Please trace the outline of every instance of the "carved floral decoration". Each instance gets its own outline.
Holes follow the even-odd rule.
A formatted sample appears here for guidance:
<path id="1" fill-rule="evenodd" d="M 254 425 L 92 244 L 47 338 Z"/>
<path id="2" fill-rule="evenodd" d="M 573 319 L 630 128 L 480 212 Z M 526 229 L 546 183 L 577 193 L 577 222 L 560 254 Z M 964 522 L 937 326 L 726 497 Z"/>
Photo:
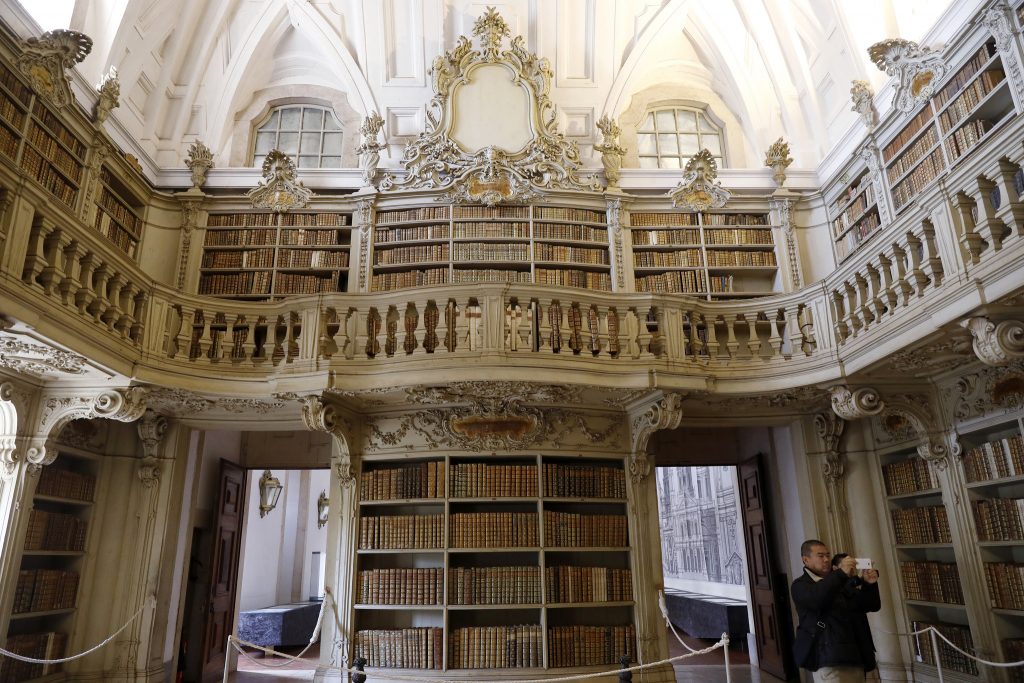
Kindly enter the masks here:
<path id="1" fill-rule="evenodd" d="M 917 43 L 903 39 L 887 39 L 874 44 L 868 48 L 869 57 L 882 72 L 897 79 L 893 105 L 899 111 L 908 113 L 925 102 L 934 94 L 936 85 L 947 71 L 947 67 L 937 51 L 920 47 Z"/>
<path id="2" fill-rule="evenodd" d="M 76 31 L 59 29 L 47 32 L 37 38 L 29 38 L 23 42 L 23 51 L 16 63 L 18 68 L 27 78 L 32 89 L 58 108 L 62 108 L 74 100 L 70 88 L 70 77 L 64 72 L 79 63 L 90 53 L 93 43 L 91 37 Z"/>
<path id="3" fill-rule="evenodd" d="M 213 153 L 202 141 L 197 139 L 190 145 L 185 162 L 186 166 L 190 169 L 192 186 L 194 189 L 200 189 L 205 182 L 208 171 L 214 167 Z M 264 174 L 266 177 L 266 172 L 264 169 Z"/>
<path id="4" fill-rule="evenodd" d="M 608 186 L 613 187 L 617 186 L 620 174 L 622 156 L 626 153 L 626 148 L 619 144 L 620 128 L 614 120 L 606 114 L 600 118 L 596 124 L 602 135 L 602 142 L 594 146 L 594 150 L 602 153 L 602 161 Z"/>
<path id="5" fill-rule="evenodd" d="M 850 94 L 851 94 L 852 110 L 860 116 L 861 120 L 869 130 L 873 130 L 877 122 L 877 114 L 873 102 L 874 94 L 868 82 L 864 80 L 852 80 Z"/>
<path id="6" fill-rule="evenodd" d="M 717 180 L 717 164 L 707 148 L 701 150 L 688 161 L 684 169 L 683 179 L 678 186 L 668 193 L 675 207 L 697 212 L 724 207 L 732 195 Z"/>
<path id="7" fill-rule="evenodd" d="M 362 179 L 365 186 L 376 186 L 377 169 L 380 159 L 379 152 L 387 146 L 379 141 L 379 136 L 384 124 L 384 119 L 375 111 L 364 119 L 360 128 L 361 143 L 357 150 L 360 166 L 362 170 Z"/>
<path id="8" fill-rule="evenodd" d="M 107 118 L 111 110 L 119 106 L 120 87 L 116 67 L 111 66 L 109 71 L 101 80 L 97 87 L 98 98 L 94 112 L 94 118 L 97 123 L 103 123 Z"/>
<path id="9" fill-rule="evenodd" d="M 522 36 L 513 37 L 508 50 L 501 51 L 502 40 L 510 35 L 507 24 L 493 8 L 489 8 L 475 23 L 473 33 L 479 40 L 482 51 L 473 50 L 470 41 L 461 35 L 454 48 L 435 58 L 431 68 L 434 95 L 426 108 L 427 129 L 406 147 L 401 163 L 407 174 L 402 182 L 389 175 L 381 179 L 380 188 L 385 191 L 404 189 L 438 189 L 450 191 L 438 199 L 448 201 L 479 202 L 492 205 L 498 202 L 521 202 L 536 198 L 540 189 L 598 190 L 596 179 L 585 183 L 579 176 L 581 162 L 578 147 L 555 128 L 555 108 L 548 97 L 553 74 L 548 60 L 527 51 Z M 513 82 L 525 86 L 531 98 L 533 139 L 521 150 L 512 154 L 491 145 L 473 152 L 464 151 L 449 135 L 453 119 L 451 107 L 456 87 L 469 82 L 471 73 L 478 65 L 503 64 L 513 72 Z"/>
<path id="10" fill-rule="evenodd" d="M 785 170 L 794 162 L 790 155 L 790 149 L 789 144 L 780 137 L 769 147 L 766 153 L 764 164 L 773 170 L 773 179 L 779 187 L 782 187 L 786 179 Z"/>
<path id="11" fill-rule="evenodd" d="M 270 210 L 281 214 L 294 209 L 300 209 L 306 206 L 313 196 L 313 192 L 296 179 L 296 168 L 292 159 L 278 149 L 268 153 L 262 166 L 262 173 L 265 181 L 245 194 L 251 201 L 253 208 Z"/>
<path id="12" fill-rule="evenodd" d="M 0 318 L 0 367 L 9 369 L 35 377 L 85 374 L 87 369 L 85 358 L 77 354 L 55 348 L 51 346 L 22 339 L 17 335 L 4 331 L 10 324 Z"/>

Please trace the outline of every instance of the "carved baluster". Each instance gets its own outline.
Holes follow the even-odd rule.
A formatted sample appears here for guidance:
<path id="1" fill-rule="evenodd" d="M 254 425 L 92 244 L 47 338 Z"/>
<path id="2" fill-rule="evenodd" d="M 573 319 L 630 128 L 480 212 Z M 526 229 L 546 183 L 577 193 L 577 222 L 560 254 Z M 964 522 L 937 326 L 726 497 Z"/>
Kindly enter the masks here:
<path id="1" fill-rule="evenodd" d="M 50 265 L 47 259 L 47 242 L 56 226 L 49 220 L 41 216 L 36 219 L 31 229 L 22 278 L 24 282 L 30 285 L 38 284 L 38 279 L 43 271 Z"/>
<path id="2" fill-rule="evenodd" d="M 879 254 L 878 261 L 878 268 L 881 279 L 880 286 L 880 301 L 882 308 L 879 313 L 879 320 L 884 316 L 892 316 L 895 308 L 898 303 L 898 298 L 893 276 L 893 262 L 885 252 Z"/>
<path id="3" fill-rule="evenodd" d="M 858 309 L 866 331 L 875 320 L 875 316 L 873 304 L 870 294 L 870 287 L 868 279 L 861 273 L 854 273 L 857 295 L 859 303 Z M 869 269 L 873 266 L 869 263 L 865 266 Z"/>
<path id="4" fill-rule="evenodd" d="M 550 327 L 550 336 L 549 343 L 553 352 L 558 353 L 563 349 L 565 337 L 564 334 L 567 327 L 567 323 L 563 308 L 559 300 L 552 300 L 547 309 L 547 316 Z"/>
<path id="5" fill-rule="evenodd" d="M 850 336 L 851 331 L 847 323 L 845 296 L 840 289 L 833 289 L 829 298 L 833 310 L 833 314 L 835 322 L 835 330 L 837 339 L 840 344 L 844 343 Z"/>
<path id="6" fill-rule="evenodd" d="M 984 248 L 984 241 L 981 234 L 975 228 L 975 222 L 972 210 L 974 203 L 965 193 L 961 192 L 956 194 L 952 201 L 953 205 L 954 222 L 959 224 L 961 229 L 960 244 L 968 261 L 972 264 L 980 263 L 980 256 Z"/>
<path id="7" fill-rule="evenodd" d="M 174 306 L 172 310 L 176 313 L 176 325 L 172 320 L 172 325 L 169 331 L 172 336 L 167 350 L 168 357 L 182 359 L 188 357 L 190 351 L 191 327 L 194 316 L 194 310 L 184 306 Z"/>
<path id="8" fill-rule="evenodd" d="M 191 339 L 189 355 L 189 360 L 194 361 L 206 357 L 208 346 L 206 318 L 203 309 L 196 309 L 194 315 L 191 332 Z"/>
<path id="9" fill-rule="evenodd" d="M 739 341 L 737 333 L 737 326 L 739 322 L 739 316 L 733 312 L 722 316 L 725 324 L 726 332 L 726 348 L 730 359 L 734 360 L 738 357 Z"/>
<path id="10" fill-rule="evenodd" d="M 80 263 L 81 267 L 79 288 L 74 292 L 74 303 L 78 310 L 80 315 L 88 315 L 90 307 L 95 298 L 95 291 L 94 280 L 97 261 L 95 254 L 91 252 L 87 252 L 81 259 Z"/>
<path id="11" fill-rule="evenodd" d="M 914 284 L 918 297 L 923 296 L 927 287 L 930 283 L 930 280 L 924 271 L 922 265 L 924 254 L 924 243 L 914 234 L 908 231 L 907 236 L 907 251 L 910 262 L 910 274 L 913 279 Z"/>
<path id="12" fill-rule="evenodd" d="M 620 332 L 622 324 L 616 307 L 609 307 L 603 320 L 604 328 L 607 333 L 607 346 L 609 355 L 613 358 L 617 358 L 621 356 L 622 342 L 620 336 Z"/>
<path id="13" fill-rule="evenodd" d="M 785 360 L 790 360 L 797 350 L 803 350 L 804 342 L 802 333 L 799 327 L 797 308 L 796 306 L 789 306 L 781 311 L 784 329 L 780 331 L 780 335 L 788 342 L 782 349 L 782 355 Z"/>
<path id="14" fill-rule="evenodd" d="M 137 345 L 141 344 L 145 330 L 145 324 L 148 299 L 148 295 L 145 290 L 139 289 L 131 303 L 132 315 L 133 321 L 128 332 L 129 339 Z"/>
<path id="15" fill-rule="evenodd" d="M 718 359 L 720 352 L 720 343 L 718 342 L 717 327 L 720 316 L 716 315 L 708 315 L 704 315 L 706 334 L 706 340 L 705 344 L 708 356 L 713 360 Z"/>
<path id="16" fill-rule="evenodd" d="M 941 286 L 944 276 L 944 269 L 938 251 L 934 226 L 931 222 L 926 220 L 922 224 L 921 237 L 924 247 L 924 257 L 921 267 L 926 276 L 930 279 L 934 287 Z M 1021 209 L 1024 210 L 1024 204 Z"/>
<path id="17" fill-rule="evenodd" d="M 868 307 L 871 313 L 873 321 L 881 321 L 884 316 L 886 308 L 882 297 L 881 274 L 876 264 L 868 263 L 866 267 L 867 273 L 866 281 L 868 301 Z"/>
<path id="18" fill-rule="evenodd" d="M 767 343 L 770 350 L 770 357 L 773 359 L 781 355 L 783 340 L 783 332 L 785 324 L 785 318 L 781 309 L 774 311 L 769 311 L 764 314 L 769 327 L 768 334 Z"/>
<path id="19" fill-rule="evenodd" d="M 123 313 L 121 306 L 121 294 L 124 287 L 128 284 L 126 279 L 119 273 L 115 273 L 109 282 L 108 299 L 108 305 L 100 317 L 110 331 L 113 331 L 116 321 L 120 318 Z"/>
<path id="20" fill-rule="evenodd" d="M 61 303 L 65 305 L 76 305 L 75 296 L 81 286 L 82 262 L 87 252 L 84 246 L 77 240 L 73 240 L 64 252 L 65 262 L 65 275 L 60 284 Z"/>
<path id="21" fill-rule="evenodd" d="M 901 245 L 897 243 L 893 243 L 892 247 L 893 251 L 893 260 L 896 265 L 897 288 L 900 294 L 900 303 L 904 306 L 908 305 L 911 297 L 915 292 L 913 284 L 914 280 L 909 268 L 909 261 L 905 248 Z"/>
<path id="22" fill-rule="evenodd" d="M 992 175 L 1002 198 L 1002 202 L 996 214 L 998 219 L 1003 223 L 1014 228 L 1017 236 L 1024 236 L 1024 203 L 1017 189 L 1017 175 L 1022 172 L 1019 164 L 1004 158 L 998 160 L 998 171 Z"/>
<path id="23" fill-rule="evenodd" d="M 625 351 L 629 357 L 635 359 L 639 358 L 641 354 L 640 337 L 640 319 L 635 308 L 631 308 L 626 311 L 624 319 Z"/>
<path id="24" fill-rule="evenodd" d="M 256 352 L 255 339 L 255 331 L 254 326 L 249 324 L 247 316 L 239 313 L 236 317 L 232 326 L 232 341 L 231 360 L 232 364 L 239 364 L 245 361 L 253 361 Z"/>
<path id="25" fill-rule="evenodd" d="M 440 313 L 435 300 L 432 299 L 427 301 L 424 311 L 423 320 L 423 343 L 422 345 L 426 353 L 434 353 L 436 350 L 444 348 L 440 345 L 437 332 L 440 319 Z"/>
<path id="26" fill-rule="evenodd" d="M 67 257 L 67 252 L 73 241 L 69 233 L 61 229 L 54 229 L 46 241 L 47 259 L 48 265 L 40 275 L 40 280 L 47 295 L 52 295 L 61 291 L 61 286 L 66 276 L 65 266 Z"/>
<path id="27" fill-rule="evenodd" d="M 538 337 L 539 345 L 538 350 L 543 353 L 553 351 L 551 343 L 552 331 L 552 327 L 549 313 L 551 304 L 546 305 L 539 300 L 534 300 L 534 305 L 537 322 Z"/>
<path id="28" fill-rule="evenodd" d="M 641 305 L 636 308 L 636 312 L 639 325 L 639 329 L 637 338 L 637 342 L 640 348 L 640 357 L 649 357 L 653 355 L 651 347 L 652 336 L 650 327 L 651 323 L 651 315 L 652 307 L 645 305 Z"/>
<path id="29" fill-rule="evenodd" d="M 365 353 L 367 357 L 372 358 L 378 355 L 381 351 L 381 346 L 378 339 L 382 324 L 382 319 L 376 307 L 371 307 L 365 315 L 365 323 L 364 327 L 365 333 L 364 342 L 361 347 Z"/>
<path id="30" fill-rule="evenodd" d="M 802 343 L 800 348 L 804 351 L 805 355 L 810 356 L 814 351 L 817 345 L 815 334 L 815 327 L 813 309 L 809 306 L 801 305 L 798 314 L 798 322 L 801 335 Z M 829 346 L 826 339 L 826 348 Z"/>
<path id="31" fill-rule="evenodd" d="M 214 316 L 209 328 L 210 347 L 208 354 L 208 359 L 213 363 L 218 363 L 223 357 L 223 338 L 227 330 L 226 317 L 223 312 L 216 312 Z"/>
<path id="32" fill-rule="evenodd" d="M 398 346 L 398 341 L 397 337 L 398 331 L 399 315 L 396 306 L 390 305 L 388 308 L 385 321 L 385 337 L 384 352 L 386 356 L 393 357 Z"/>
<path id="33" fill-rule="evenodd" d="M 402 342 L 402 348 L 407 355 L 413 354 L 420 345 L 418 340 L 423 337 L 423 325 L 422 321 L 423 317 L 419 313 L 417 306 L 414 302 L 408 302 L 403 319 L 403 324 L 405 336 Z"/>
<path id="34" fill-rule="evenodd" d="M 272 365 L 278 365 L 284 360 L 286 352 L 285 350 L 287 333 L 285 326 L 285 319 L 283 315 L 279 315 L 268 320 L 268 341 L 271 345 L 271 350 L 269 355 L 269 359 Z"/>
<path id="35" fill-rule="evenodd" d="M 997 189 L 995 184 L 983 176 L 975 179 L 968 190 L 975 201 L 976 213 L 976 218 L 974 222 L 975 228 L 989 244 L 993 250 L 997 251 L 1001 249 L 1004 235 L 1008 231 L 1006 226 L 997 216 L 996 208 L 993 203 L 993 192 Z"/>
<path id="36" fill-rule="evenodd" d="M 121 314 L 115 322 L 114 327 L 118 331 L 122 338 L 128 339 L 133 325 L 136 321 L 134 316 L 135 310 L 135 300 L 141 290 L 135 283 L 128 282 L 121 292 L 120 296 L 121 302 L 120 306 Z"/>
<path id="37" fill-rule="evenodd" d="M 109 306 L 109 302 L 107 298 L 108 282 L 112 276 L 112 272 L 106 263 L 101 263 L 96 267 L 93 280 L 93 297 L 88 308 L 88 313 L 93 317 L 96 322 L 100 322 L 102 314 L 106 311 Z"/>
<path id="38" fill-rule="evenodd" d="M 856 290 L 848 280 L 841 285 L 846 303 L 847 314 L 845 321 L 852 337 L 856 337 L 863 325 L 859 315 L 859 308 L 860 304 L 857 298 L 857 294 Z"/>
<path id="39" fill-rule="evenodd" d="M 289 311 L 287 315 L 286 361 L 290 363 L 297 359 L 301 359 L 301 347 L 299 343 L 299 339 L 302 331 L 301 317 L 299 313 L 295 311 Z"/>
<path id="40" fill-rule="evenodd" d="M 331 307 L 326 307 L 320 310 L 318 328 L 317 359 L 330 359 L 338 350 L 337 343 L 335 339 L 339 327 L 338 318 L 338 314 L 335 308 Z"/>
<path id="41" fill-rule="evenodd" d="M 267 316 L 258 316 L 254 324 L 250 329 L 250 334 L 252 341 L 252 349 L 249 356 L 256 367 L 269 361 L 269 354 L 267 348 L 268 342 L 272 342 L 271 336 L 273 333 L 272 328 L 268 323 Z"/>

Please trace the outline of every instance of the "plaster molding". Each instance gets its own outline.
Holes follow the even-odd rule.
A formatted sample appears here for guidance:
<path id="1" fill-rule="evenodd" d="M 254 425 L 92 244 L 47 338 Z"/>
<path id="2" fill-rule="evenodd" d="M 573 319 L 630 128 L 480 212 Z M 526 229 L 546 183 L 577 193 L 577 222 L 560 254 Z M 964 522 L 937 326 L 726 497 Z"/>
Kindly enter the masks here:
<path id="1" fill-rule="evenodd" d="M 705 148 L 690 158 L 685 167 L 683 177 L 679 184 L 666 195 L 672 199 L 673 207 L 686 209 L 691 211 L 700 212 L 713 208 L 723 208 L 733 195 L 717 181 L 717 165 L 709 150 Z"/>
<path id="2" fill-rule="evenodd" d="M 339 454 L 337 458 L 332 458 L 332 463 L 342 490 L 354 488 L 357 480 L 357 476 L 351 460 L 351 445 L 354 441 L 354 430 L 353 423 L 334 402 L 317 395 L 300 397 L 302 419 L 307 429 L 330 434 L 337 441 Z"/>
<path id="3" fill-rule="evenodd" d="M 969 331 L 973 338 L 973 349 L 979 360 L 990 366 L 1002 366 L 1024 357 L 1024 322 L 1017 320 L 1006 320 L 996 323 L 984 316 L 977 316 L 961 321 L 960 325 Z"/>
<path id="4" fill-rule="evenodd" d="M 282 152 L 275 149 L 268 153 L 262 165 L 263 182 L 245 194 L 255 209 L 266 209 L 279 213 L 283 213 L 293 209 L 300 209 L 306 206 L 314 195 L 297 177 L 296 167 L 292 159 Z"/>
<path id="5" fill-rule="evenodd" d="M 611 237 L 611 246 L 615 263 L 615 270 L 616 284 L 620 292 L 625 290 L 625 248 L 621 217 L 622 203 L 620 197 L 610 197 L 606 195 L 606 213 L 608 224 L 608 230 Z"/>
<path id="6" fill-rule="evenodd" d="M 878 414 L 884 409 L 885 405 L 877 391 L 869 387 L 864 387 L 854 390 L 845 385 L 836 385 L 829 388 L 832 410 L 839 417 L 845 420 L 852 420 L 861 419 Z"/>
<path id="7" fill-rule="evenodd" d="M 57 451 L 50 447 L 63 428 L 74 419 L 107 419 L 125 422 L 132 422 L 140 418 L 146 410 L 147 389 L 136 386 L 123 389 L 99 391 L 90 395 L 81 393 L 74 396 L 51 396 L 42 400 L 42 411 L 26 451 L 26 460 L 35 468 L 51 464 L 57 456 Z"/>
<path id="8" fill-rule="evenodd" d="M 925 103 L 934 94 L 936 84 L 943 78 L 948 68 L 938 51 L 922 47 L 912 41 L 898 38 L 883 40 L 868 47 L 868 56 L 879 70 L 896 79 L 893 102 L 893 107 L 902 113 L 910 113 L 919 105 Z"/>
<path id="9" fill-rule="evenodd" d="M 629 473 L 634 483 L 638 483 L 646 478 L 650 473 L 652 464 L 647 451 L 650 438 L 656 431 L 677 428 L 681 422 L 683 413 L 682 408 L 683 395 L 658 391 L 652 393 L 629 410 L 630 419 L 631 451 L 629 463 Z"/>
<path id="10" fill-rule="evenodd" d="M 90 37 L 77 31 L 58 29 L 24 40 L 22 44 L 23 53 L 17 57 L 16 66 L 28 80 L 32 89 L 41 95 L 59 110 L 76 100 L 70 86 L 71 76 L 66 72 L 84 59 L 92 49 L 93 42 Z"/>
<path id="11" fill-rule="evenodd" d="M 380 151 L 386 148 L 388 144 L 379 142 L 379 135 L 384 125 L 384 119 L 374 110 L 370 115 L 364 118 L 359 130 L 361 137 L 361 142 L 356 152 L 359 158 L 359 164 L 362 171 L 362 179 L 365 186 L 376 187 L 377 170 L 380 159 Z"/>
<path id="12" fill-rule="evenodd" d="M 1024 405 L 1024 361 L 1018 360 L 1007 365 L 998 367 L 986 366 L 976 372 L 963 374 L 943 386 L 941 395 L 947 411 L 957 420 L 964 420 L 987 415 L 1001 411 L 1017 410 Z"/>
<path id="13" fill-rule="evenodd" d="M 905 429 L 912 432 L 917 442 L 916 449 L 919 456 L 927 462 L 940 470 L 944 470 L 950 463 L 950 457 L 960 455 L 961 447 L 955 434 L 942 428 L 940 420 L 935 415 L 932 403 L 928 396 L 922 393 L 897 395 L 888 399 L 879 417 L 883 424 L 890 422 L 890 429 Z"/>
<path id="14" fill-rule="evenodd" d="M 35 378 L 59 376 L 81 376 L 87 373 L 87 360 L 83 356 L 34 341 L 25 341 L 21 336 L 9 331 L 0 331 L 0 366 Z"/>
<path id="15" fill-rule="evenodd" d="M 161 472 L 158 455 L 159 446 L 165 435 L 169 426 L 169 422 L 165 417 L 147 409 L 137 423 L 137 430 L 143 449 L 143 457 L 137 473 L 144 488 L 152 488 L 159 483 Z"/>
<path id="16" fill-rule="evenodd" d="M 814 421 L 816 432 L 824 445 L 826 457 L 826 466 L 824 472 L 827 479 L 838 480 L 844 476 L 844 460 L 839 448 L 840 440 L 845 428 L 845 420 L 832 412 L 825 412 L 814 415 Z"/>

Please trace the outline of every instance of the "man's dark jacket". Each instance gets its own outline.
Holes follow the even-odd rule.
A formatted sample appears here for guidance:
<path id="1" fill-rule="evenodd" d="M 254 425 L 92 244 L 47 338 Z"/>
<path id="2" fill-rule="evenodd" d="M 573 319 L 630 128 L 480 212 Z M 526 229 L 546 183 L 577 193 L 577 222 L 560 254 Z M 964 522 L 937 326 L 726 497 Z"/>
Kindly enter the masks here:
<path id="1" fill-rule="evenodd" d="M 864 582 L 858 577 L 852 578 L 835 569 L 817 583 L 806 570 L 792 584 L 791 593 L 800 620 L 794 645 L 797 665 L 812 671 L 831 666 L 859 666 L 866 672 L 876 668 L 875 651 L 866 613 L 880 610 L 880 597 L 878 585 Z"/>

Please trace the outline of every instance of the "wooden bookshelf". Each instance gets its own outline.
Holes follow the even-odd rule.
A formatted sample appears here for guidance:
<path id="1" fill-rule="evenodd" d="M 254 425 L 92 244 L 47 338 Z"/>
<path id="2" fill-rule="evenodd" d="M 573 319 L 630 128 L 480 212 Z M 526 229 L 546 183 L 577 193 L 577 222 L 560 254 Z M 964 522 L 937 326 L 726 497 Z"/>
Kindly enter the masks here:
<path id="1" fill-rule="evenodd" d="M 533 283 L 611 291 L 611 284 L 607 226 L 604 212 L 581 208 L 541 206 L 495 206 L 456 205 L 448 207 L 425 207 L 376 211 L 371 286 L 372 292 L 449 283 L 498 282 Z"/>
<path id="2" fill-rule="evenodd" d="M 733 213 L 633 212 L 630 217 L 633 252 L 634 284 L 636 291 L 686 293 L 713 299 L 766 295 L 775 292 L 778 266 L 772 229 L 767 213 Z"/>
<path id="3" fill-rule="evenodd" d="M 99 462 L 94 458 L 62 451 L 55 462 L 41 470 L 34 494 L 22 550 L 21 562 L 14 594 L 6 643 L 7 649 L 33 658 L 56 659 L 65 655 L 72 622 L 76 612 L 81 575 L 87 547 Z M 3 683 L 38 679 L 62 672 L 62 665 L 35 665 L 0 657 L 0 679 Z"/>
<path id="4" fill-rule="evenodd" d="M 360 476 L 360 510 L 357 560 L 356 649 L 377 668 L 438 670 L 572 667 L 616 664 L 623 653 L 636 660 L 632 585 L 623 463 L 618 459 L 586 459 L 552 456 L 448 456 L 397 461 L 377 460 L 366 462 Z M 564 645 L 571 636 L 588 646 L 574 650 Z"/>
<path id="5" fill-rule="evenodd" d="M 874 183 L 866 168 L 861 168 L 852 181 L 843 186 L 838 195 L 828 204 L 831 228 L 837 259 L 841 261 L 851 254 L 881 226 L 881 222 Z"/>
<path id="6" fill-rule="evenodd" d="M 201 267 L 198 293 L 227 298 L 264 300 L 284 296 L 347 291 L 351 237 L 350 214 L 322 212 L 318 213 L 215 213 L 208 217 Z"/>
<path id="7" fill-rule="evenodd" d="M 117 248 L 131 257 L 135 258 L 144 223 L 140 215 L 142 204 L 139 200 L 132 198 L 124 187 L 108 169 L 102 168 L 100 175 L 101 187 L 96 201 L 97 209 L 94 226 L 97 231 L 109 239 Z"/>

